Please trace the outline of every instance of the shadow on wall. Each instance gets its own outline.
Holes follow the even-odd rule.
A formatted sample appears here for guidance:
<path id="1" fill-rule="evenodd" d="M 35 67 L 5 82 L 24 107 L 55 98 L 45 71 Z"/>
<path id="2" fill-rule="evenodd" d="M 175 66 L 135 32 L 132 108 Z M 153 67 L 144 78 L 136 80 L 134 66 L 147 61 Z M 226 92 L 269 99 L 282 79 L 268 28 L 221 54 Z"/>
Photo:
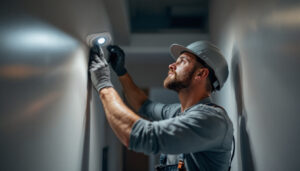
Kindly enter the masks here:
<path id="1" fill-rule="evenodd" d="M 233 82 L 235 93 L 235 97 L 237 105 L 238 121 L 239 130 L 240 136 L 239 134 L 240 140 L 236 142 L 240 142 L 241 154 L 241 158 L 243 171 L 251 171 L 255 170 L 253 158 L 251 145 L 250 142 L 250 138 L 247 131 L 247 112 L 244 105 L 242 90 L 242 76 L 240 68 L 241 66 L 240 59 L 240 55 L 237 49 L 234 49 L 233 54 L 231 65 L 232 69 L 233 78 Z"/>
<path id="2" fill-rule="evenodd" d="M 82 171 L 86 171 L 89 170 L 89 166 L 90 146 L 90 114 L 91 116 L 90 112 L 90 108 L 92 88 L 92 84 L 90 79 L 90 75 L 88 75 L 87 96 L 87 100 L 85 116 L 85 125 L 83 149 L 82 159 L 81 168 Z"/>

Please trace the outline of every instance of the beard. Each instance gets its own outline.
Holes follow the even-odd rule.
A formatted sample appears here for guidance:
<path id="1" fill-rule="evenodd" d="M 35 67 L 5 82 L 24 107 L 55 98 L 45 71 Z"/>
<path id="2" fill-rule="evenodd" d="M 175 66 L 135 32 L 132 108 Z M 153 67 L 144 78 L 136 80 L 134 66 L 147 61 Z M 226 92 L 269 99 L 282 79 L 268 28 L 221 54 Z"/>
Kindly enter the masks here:
<path id="1" fill-rule="evenodd" d="M 172 75 L 168 75 L 164 81 L 164 87 L 168 89 L 173 90 L 177 92 L 179 92 L 181 90 L 189 87 L 191 83 L 191 81 L 193 77 L 194 71 L 195 73 L 196 68 L 194 68 L 194 69 L 182 75 L 179 75 L 175 72 L 174 71 Z"/>

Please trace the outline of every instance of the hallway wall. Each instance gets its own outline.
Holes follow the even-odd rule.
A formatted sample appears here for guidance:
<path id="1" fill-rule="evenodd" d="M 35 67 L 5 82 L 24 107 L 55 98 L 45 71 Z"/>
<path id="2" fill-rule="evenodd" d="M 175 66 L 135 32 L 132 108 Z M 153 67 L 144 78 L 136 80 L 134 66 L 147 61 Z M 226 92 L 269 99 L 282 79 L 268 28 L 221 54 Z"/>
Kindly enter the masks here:
<path id="1" fill-rule="evenodd" d="M 98 95 L 93 90 L 88 80 L 88 49 L 85 44 L 85 39 L 88 34 L 110 30 L 110 23 L 102 1 L 95 0 L 81 1 L 55 0 L 50 1 L 44 0 L 13 0 L 1 2 L 0 13 L 0 40 L 0 123 L 0 170 L 16 171 L 20 170 L 29 171 L 84 171 L 89 170 L 98 171 L 103 169 L 102 154 L 104 148 L 108 147 L 107 169 L 119 171 L 122 167 L 121 160 L 121 146 L 107 124 Z"/>
<path id="2" fill-rule="evenodd" d="M 34 17 L 24 16 L 20 16 L 17 18 L 9 18 L 1 20 L 2 25 L 1 30 L 1 41 L 0 94 L 0 106 L 1 110 L 0 121 L 0 133 L 1 137 L 0 144 L 1 151 L 0 160 L 1 161 L 0 170 L 50 170 L 81 170 L 82 164 L 83 148 L 85 133 L 85 125 L 89 122 L 85 116 L 88 104 L 87 69 L 87 61 L 85 49 L 77 40 L 53 26 Z"/>
<path id="3" fill-rule="evenodd" d="M 234 170 L 249 170 L 267 171 L 296 170 L 300 170 L 300 164 L 298 160 L 300 152 L 300 138 L 297 133 L 300 128 L 299 122 L 300 118 L 298 109 L 299 101 L 299 93 L 300 81 L 299 76 L 300 52 L 299 48 L 300 40 L 300 19 L 300 3 L 296 1 L 252 1 L 244 0 L 240 1 L 230 0 L 224 1 L 214 0 L 211 5 L 211 23 L 210 28 L 212 41 L 218 44 L 226 56 L 229 63 L 230 75 L 227 83 L 222 91 L 215 96 L 219 103 L 225 106 L 235 125 L 235 134 L 237 141 L 237 151 L 234 163 Z"/>

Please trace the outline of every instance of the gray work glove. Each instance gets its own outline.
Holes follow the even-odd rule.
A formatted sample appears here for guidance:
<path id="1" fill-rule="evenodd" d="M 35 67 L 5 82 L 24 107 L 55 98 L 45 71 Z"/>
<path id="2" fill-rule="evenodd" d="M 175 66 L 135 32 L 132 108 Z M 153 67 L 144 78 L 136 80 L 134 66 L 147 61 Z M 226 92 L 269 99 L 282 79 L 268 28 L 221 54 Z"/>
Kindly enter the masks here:
<path id="1" fill-rule="evenodd" d="M 91 60 L 89 66 L 89 70 L 91 75 L 91 79 L 94 86 L 97 90 L 99 92 L 102 88 L 109 87 L 113 87 L 110 77 L 110 72 L 107 61 L 106 60 L 104 57 L 104 54 L 102 50 L 98 47 L 93 47 L 90 52 L 91 58 L 90 58 Z"/>
<path id="2" fill-rule="evenodd" d="M 127 71 L 124 65 L 125 65 L 125 54 L 124 52 L 119 46 L 115 45 L 109 45 L 107 48 L 107 49 L 109 53 L 109 58 L 108 62 L 109 62 L 111 66 L 118 76 L 121 76 L 127 73 Z"/>

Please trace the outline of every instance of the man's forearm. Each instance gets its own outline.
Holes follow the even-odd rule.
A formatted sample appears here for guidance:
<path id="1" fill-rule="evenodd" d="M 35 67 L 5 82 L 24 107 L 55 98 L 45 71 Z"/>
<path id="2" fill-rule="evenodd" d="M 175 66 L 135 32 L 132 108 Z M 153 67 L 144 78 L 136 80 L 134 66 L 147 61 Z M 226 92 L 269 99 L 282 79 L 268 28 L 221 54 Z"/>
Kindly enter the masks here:
<path id="1" fill-rule="evenodd" d="M 114 88 L 110 87 L 108 88 L 104 88 L 99 91 L 100 98 L 101 98 L 105 113 L 108 121 L 111 127 L 117 136 L 123 144 L 127 147 L 129 146 L 129 140 L 132 127 L 135 122 L 141 118 L 131 110 L 125 105 L 120 97 Z"/>
<path id="2" fill-rule="evenodd" d="M 145 93 L 138 87 L 136 85 L 133 81 L 129 74 L 127 73 L 124 75 L 119 77 L 119 79 L 122 85 L 123 89 L 124 92 L 127 100 L 133 109 L 137 112 L 145 101 L 147 100 L 147 97 Z"/>

